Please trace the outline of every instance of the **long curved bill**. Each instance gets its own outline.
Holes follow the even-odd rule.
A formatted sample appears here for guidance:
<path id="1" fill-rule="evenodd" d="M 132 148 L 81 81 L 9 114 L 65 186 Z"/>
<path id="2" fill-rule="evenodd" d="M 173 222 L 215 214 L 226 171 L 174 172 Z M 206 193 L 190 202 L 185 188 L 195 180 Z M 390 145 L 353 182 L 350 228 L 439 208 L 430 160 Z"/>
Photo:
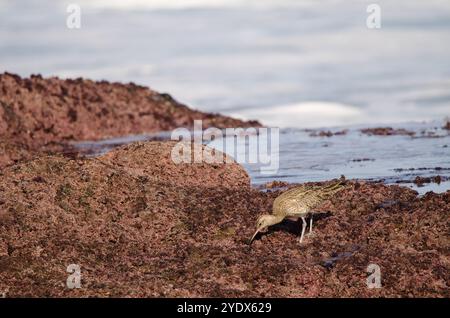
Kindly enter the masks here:
<path id="1" fill-rule="evenodd" d="M 258 228 L 252 237 L 249 244 L 251 244 L 256 236 L 259 232 L 260 231 Z"/>

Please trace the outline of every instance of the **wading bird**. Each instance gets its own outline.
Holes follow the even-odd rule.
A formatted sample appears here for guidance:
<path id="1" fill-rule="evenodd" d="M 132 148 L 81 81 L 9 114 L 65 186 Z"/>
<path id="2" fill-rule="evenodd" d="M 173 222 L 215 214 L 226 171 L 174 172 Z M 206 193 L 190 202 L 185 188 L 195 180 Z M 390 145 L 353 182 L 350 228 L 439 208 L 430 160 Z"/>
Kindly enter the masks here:
<path id="1" fill-rule="evenodd" d="M 256 224 L 257 229 L 250 241 L 250 245 L 258 233 L 267 231 L 268 227 L 282 222 L 285 218 L 297 220 L 300 218 L 302 219 L 302 229 L 299 243 L 302 243 L 305 231 L 307 225 L 306 218 L 308 214 L 313 213 L 312 209 L 313 209 L 336 193 L 344 188 L 345 178 L 341 177 L 341 179 L 336 183 L 326 186 L 302 186 L 291 189 L 278 196 L 274 201 L 272 210 L 273 214 L 266 214 L 259 217 Z M 312 216 L 311 214 L 309 232 L 312 233 Z"/>

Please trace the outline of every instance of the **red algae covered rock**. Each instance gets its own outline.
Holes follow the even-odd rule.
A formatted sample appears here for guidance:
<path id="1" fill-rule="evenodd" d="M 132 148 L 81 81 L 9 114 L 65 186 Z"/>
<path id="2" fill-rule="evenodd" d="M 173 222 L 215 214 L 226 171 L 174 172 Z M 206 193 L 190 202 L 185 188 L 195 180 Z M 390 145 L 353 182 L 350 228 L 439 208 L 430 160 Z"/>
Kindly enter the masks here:
<path id="1" fill-rule="evenodd" d="M 0 138 L 0 170 L 8 166 L 13 165 L 17 163 L 26 161 L 42 156 L 60 154 L 65 151 L 65 146 L 61 144 L 49 144 L 39 149 L 36 149 L 32 146 L 25 144 L 12 140 Z"/>
<path id="2" fill-rule="evenodd" d="M 28 148 L 28 146 L 15 143 L 4 139 L 0 139 L 0 170 L 6 166 L 11 165 L 18 162 L 32 159 L 33 157 L 37 156 L 36 152 Z"/>
<path id="3" fill-rule="evenodd" d="M 194 163 L 194 148 L 192 143 L 184 144 L 190 147 L 191 151 L 191 163 L 174 163 L 172 156 L 175 147 L 178 143 L 174 141 L 168 141 L 166 142 L 139 142 L 124 146 L 110 152 L 98 158 L 100 162 L 110 165 L 122 167 L 125 171 L 134 176 L 143 177 L 152 182 L 160 182 L 180 186 L 220 187 L 233 188 L 245 188 L 250 186 L 250 178 L 242 167 L 235 163 L 225 164 L 225 162 L 209 164 L 205 162 Z M 230 159 L 227 155 L 223 155 L 223 158 Z M 207 146 L 200 146 L 203 151 Z"/>
<path id="4" fill-rule="evenodd" d="M 170 95 L 158 93 L 148 88 L 131 83 L 129 84 L 111 83 L 104 81 L 97 82 L 80 78 L 63 80 L 56 77 L 48 78 L 43 78 L 39 75 L 24 78 L 8 73 L 0 74 L 0 137 L 13 139 L 34 148 L 54 142 L 60 143 L 65 141 L 96 140 L 127 135 L 170 130 L 179 127 L 192 127 L 194 119 L 201 119 L 205 128 L 212 127 L 218 128 L 260 126 L 256 121 L 245 122 L 225 116 L 197 111 L 175 101 Z"/>
<path id="5" fill-rule="evenodd" d="M 115 163 L 115 152 L 99 159 L 73 160 L 56 156 L 47 156 L 5 168 L 0 174 L 0 245 L 2 249 L 0 256 L 0 290 L 9 289 L 8 296 L 52 296 L 89 295 L 96 296 L 145 295 L 159 296 L 164 294 L 172 273 L 170 268 L 165 269 L 163 263 L 166 259 L 184 252 L 180 246 L 189 242 L 175 243 L 189 239 L 189 217 L 197 212 L 188 210 L 191 192 L 203 192 L 210 188 L 220 191 L 231 191 L 238 188 L 249 189 L 249 180 L 245 171 L 238 164 L 209 165 L 193 168 L 197 174 L 188 175 L 191 165 L 177 167 L 166 158 L 173 143 L 150 142 L 146 144 L 130 145 L 116 151 L 126 159 Z M 80 265 L 83 270 L 83 289 L 90 290 L 87 294 L 80 290 L 71 291 L 65 287 L 66 267 L 71 263 Z M 163 170 L 149 167 L 153 165 L 165 166 Z M 117 287 L 111 279 L 120 281 Z M 177 169 L 177 174 L 169 173 L 173 169 Z M 207 196 L 203 204 L 209 204 Z M 126 154 L 135 151 L 135 156 Z M 120 286 L 125 281 L 131 282 Z M 139 172 L 136 167 L 144 169 Z M 129 159 L 129 165 L 124 164 Z"/>
<path id="6" fill-rule="evenodd" d="M 450 207 L 450 191 L 443 194 L 428 193 L 420 198 L 415 191 L 404 187 L 349 181 L 346 188 L 318 209 L 324 212 L 315 215 L 313 235 L 307 237 L 301 246 L 296 241 L 301 224 L 287 220 L 272 228 L 249 246 L 248 241 L 255 228 L 255 221 L 260 214 L 270 212 L 273 200 L 286 189 L 262 192 L 249 187 L 248 178 L 242 168 L 234 163 L 221 166 L 188 164 L 177 166 L 167 158 L 174 143 L 151 142 L 129 145 L 97 159 L 73 160 L 55 156 L 39 158 L 7 167 L 0 172 L 0 290 L 8 290 L 8 296 L 86 297 L 90 296 L 147 297 L 152 296 L 177 297 L 346 297 L 449 296 L 448 224 Z M 81 267 L 81 289 L 66 288 L 67 268 L 72 263 Z M 381 272 L 381 289 L 369 289 L 366 284 L 367 269 L 370 264 L 378 265 Z"/>
<path id="7" fill-rule="evenodd" d="M 397 135 L 401 135 L 414 136 L 415 132 L 407 130 L 402 128 L 398 129 L 394 129 L 391 127 L 378 127 L 376 128 L 371 128 L 361 129 L 361 132 L 368 135 L 386 136 Z"/>

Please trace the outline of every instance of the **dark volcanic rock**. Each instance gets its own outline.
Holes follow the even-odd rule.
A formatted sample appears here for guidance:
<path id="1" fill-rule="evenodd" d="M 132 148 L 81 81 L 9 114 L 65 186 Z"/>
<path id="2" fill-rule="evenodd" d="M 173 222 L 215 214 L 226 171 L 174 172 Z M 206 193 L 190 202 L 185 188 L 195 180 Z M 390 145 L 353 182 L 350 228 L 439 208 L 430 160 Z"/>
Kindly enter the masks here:
<path id="1" fill-rule="evenodd" d="M 237 164 L 195 166 L 190 164 L 175 165 L 168 159 L 173 143 L 150 142 L 129 145 L 97 159 L 73 160 L 60 157 L 44 157 L 5 168 L 0 173 L 0 292 L 8 290 L 8 296 L 210 296 L 288 297 L 343 296 L 377 297 L 382 296 L 449 296 L 448 232 L 450 204 L 450 191 L 443 194 L 429 193 L 420 198 L 415 191 L 404 187 L 352 182 L 338 196 L 324 203 L 315 217 L 314 236 L 309 236 L 301 246 L 296 241 L 300 226 L 292 221 L 285 221 L 257 239 L 251 246 L 247 245 L 259 214 L 270 211 L 273 199 L 284 190 L 262 192 L 251 188 L 246 172 Z M 82 272 L 82 288 L 70 290 L 66 286 L 68 264 L 79 264 Z M 368 264 L 377 264 L 381 268 L 382 289 L 368 289 L 366 285 Z"/>
<path id="2" fill-rule="evenodd" d="M 319 130 L 321 131 L 314 131 L 309 134 L 309 136 L 314 137 L 328 137 L 346 135 L 348 132 L 348 130 L 343 130 L 335 132 L 333 132 L 329 130 L 328 131 L 324 130 Z"/>
<path id="3" fill-rule="evenodd" d="M 436 175 L 436 176 L 429 177 L 425 177 L 417 176 L 414 180 L 413 182 L 418 186 L 420 187 L 424 185 L 425 184 L 434 182 L 435 183 L 439 184 L 443 181 L 445 181 L 448 179 L 445 177 L 441 177 L 440 175 Z"/>

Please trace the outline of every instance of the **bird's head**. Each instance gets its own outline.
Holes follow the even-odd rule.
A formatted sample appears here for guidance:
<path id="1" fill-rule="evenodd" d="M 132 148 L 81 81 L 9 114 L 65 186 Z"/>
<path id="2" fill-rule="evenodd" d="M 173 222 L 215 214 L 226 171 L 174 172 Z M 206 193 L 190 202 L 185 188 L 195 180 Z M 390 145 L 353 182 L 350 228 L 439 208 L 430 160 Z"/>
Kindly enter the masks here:
<path id="1" fill-rule="evenodd" d="M 272 215 L 267 214 L 259 217 L 256 223 L 256 231 L 252 237 L 250 241 L 250 245 L 254 239 L 259 232 L 266 232 L 269 226 L 273 225 L 279 222 L 276 217 Z"/>

